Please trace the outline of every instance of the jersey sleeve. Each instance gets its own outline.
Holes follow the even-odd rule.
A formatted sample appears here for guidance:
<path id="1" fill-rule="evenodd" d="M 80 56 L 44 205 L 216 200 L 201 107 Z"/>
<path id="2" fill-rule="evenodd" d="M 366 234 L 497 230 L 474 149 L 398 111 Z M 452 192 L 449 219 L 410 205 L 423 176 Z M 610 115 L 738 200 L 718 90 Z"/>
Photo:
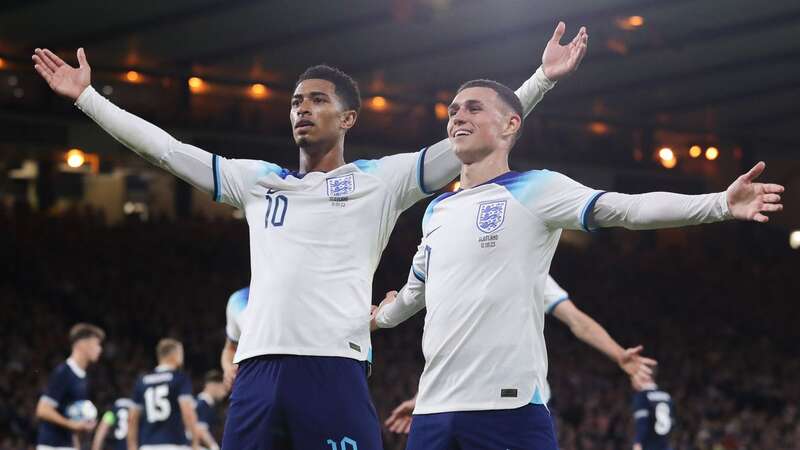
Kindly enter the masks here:
<path id="1" fill-rule="evenodd" d="M 61 367 L 52 373 L 48 381 L 47 387 L 41 397 L 41 400 L 51 404 L 53 407 L 58 408 L 66 398 L 69 388 L 69 380 L 68 373 L 62 365 Z"/>
<path id="2" fill-rule="evenodd" d="M 197 421 L 197 425 L 204 428 L 209 428 L 209 411 L 210 407 L 206 402 L 201 400 L 197 400 L 196 406 L 195 411 L 196 409 Z"/>
<path id="3" fill-rule="evenodd" d="M 512 194 L 535 216 L 539 218 L 551 229 L 566 229 L 590 231 L 591 215 L 596 202 L 604 192 L 589 188 L 560 173 L 544 170 L 534 170 L 523 174 L 512 181 L 508 186 Z"/>
<path id="4" fill-rule="evenodd" d="M 544 290 L 544 305 L 546 314 L 552 314 L 556 307 L 561 303 L 569 299 L 569 295 L 548 273 Z"/>
<path id="5" fill-rule="evenodd" d="M 238 208 L 242 208 L 247 200 L 247 194 L 254 186 L 258 179 L 271 173 L 282 176 L 289 172 L 275 164 L 257 160 L 229 159 L 213 154 L 211 164 L 211 170 L 213 178 L 213 187 L 212 194 L 214 201 L 225 203 Z"/>
<path id="6" fill-rule="evenodd" d="M 140 379 L 136 384 L 134 388 L 133 394 L 131 398 L 132 401 L 131 408 L 141 409 L 144 405 L 144 385 Z"/>
<path id="7" fill-rule="evenodd" d="M 191 380 L 186 374 L 181 372 L 176 378 L 175 382 L 176 388 L 176 395 L 178 400 L 182 400 L 187 399 L 194 402 L 194 398 L 192 394 L 192 385 Z"/>
<path id="8" fill-rule="evenodd" d="M 238 342 L 241 335 L 241 315 L 246 303 L 246 298 L 242 298 L 243 295 L 247 295 L 242 290 L 234 292 L 229 298 L 226 308 L 226 335 L 231 342 Z"/>
<path id="9" fill-rule="evenodd" d="M 361 171 L 378 177 L 385 183 L 394 200 L 395 208 L 401 212 L 431 193 L 424 184 L 425 172 L 425 160 L 429 149 L 425 148 L 415 153 L 405 153 L 387 156 L 376 160 L 360 160 L 353 162 Z"/>
<path id="10" fill-rule="evenodd" d="M 376 322 L 380 328 L 389 328 L 394 327 L 411 317 L 425 307 L 425 284 L 427 276 L 427 265 L 429 253 L 429 249 L 423 239 L 413 259 L 406 284 L 397 294 L 395 301 L 380 308 L 376 318 Z"/>
<path id="11" fill-rule="evenodd" d="M 635 424 L 635 430 L 634 443 L 641 443 L 646 437 L 649 431 L 650 423 L 650 412 L 649 403 L 643 394 L 640 393 L 634 396 L 633 405 L 633 416 Z"/>

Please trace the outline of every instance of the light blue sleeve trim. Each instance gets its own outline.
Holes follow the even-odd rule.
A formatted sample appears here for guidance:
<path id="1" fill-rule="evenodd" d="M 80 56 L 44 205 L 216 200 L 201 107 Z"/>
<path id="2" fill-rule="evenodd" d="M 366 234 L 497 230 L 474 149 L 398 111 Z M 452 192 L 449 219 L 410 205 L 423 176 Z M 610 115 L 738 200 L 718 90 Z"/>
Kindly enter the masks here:
<path id="1" fill-rule="evenodd" d="M 220 180 L 219 165 L 218 160 L 219 156 L 213 153 L 212 158 L 212 166 L 214 186 L 213 199 L 216 203 L 220 201 L 221 194 L 220 189 Z"/>
<path id="2" fill-rule="evenodd" d="M 581 214 L 581 225 L 584 231 L 589 232 L 593 232 L 598 229 L 590 229 L 588 222 L 593 212 L 593 209 L 598 199 L 603 195 L 607 193 L 606 191 L 601 191 L 603 192 L 598 192 L 591 197 L 584 207 Z"/>
<path id="3" fill-rule="evenodd" d="M 552 314 L 552 313 L 558 305 L 568 300 L 569 300 L 569 296 L 567 295 L 560 298 L 551 304 L 546 311 L 546 314 Z"/>
<path id="4" fill-rule="evenodd" d="M 425 189 L 424 182 L 424 165 L 425 157 L 428 147 L 426 147 L 420 151 L 417 163 L 417 183 L 420 190 L 423 194 L 428 195 L 432 194 L 435 191 L 429 191 Z"/>
<path id="5" fill-rule="evenodd" d="M 424 275 L 420 273 L 412 267 L 412 272 L 414 275 L 420 282 L 425 283 L 426 281 L 425 277 Z"/>

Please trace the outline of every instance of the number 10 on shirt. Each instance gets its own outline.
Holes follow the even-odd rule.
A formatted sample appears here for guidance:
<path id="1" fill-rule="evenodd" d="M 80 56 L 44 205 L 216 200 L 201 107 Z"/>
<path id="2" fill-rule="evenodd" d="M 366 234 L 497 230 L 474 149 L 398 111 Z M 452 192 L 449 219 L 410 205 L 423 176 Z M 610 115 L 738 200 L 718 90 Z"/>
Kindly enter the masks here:
<path id="1" fill-rule="evenodd" d="M 268 193 L 265 197 L 266 201 L 265 228 L 269 228 L 270 224 L 274 227 L 279 227 L 283 226 L 287 210 L 288 210 L 288 200 L 286 196 L 282 195 L 273 196 Z"/>

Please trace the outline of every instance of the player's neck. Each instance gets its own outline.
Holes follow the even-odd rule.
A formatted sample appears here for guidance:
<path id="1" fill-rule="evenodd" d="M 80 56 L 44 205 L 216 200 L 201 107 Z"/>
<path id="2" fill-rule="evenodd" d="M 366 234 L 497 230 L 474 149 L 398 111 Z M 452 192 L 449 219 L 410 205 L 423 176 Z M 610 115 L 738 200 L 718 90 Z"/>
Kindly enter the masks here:
<path id="1" fill-rule="evenodd" d="M 87 369 L 89 365 L 89 358 L 74 350 L 69 357 L 77 366 L 83 370 Z"/>
<path id="2" fill-rule="evenodd" d="M 474 187 L 493 179 L 509 171 L 508 159 L 507 154 L 500 152 L 493 152 L 482 159 L 473 163 L 467 164 L 462 164 L 460 178 L 460 184 L 462 189 L 466 189 Z"/>
<path id="3" fill-rule="evenodd" d="M 344 165 L 343 151 L 344 141 L 343 137 L 333 145 L 328 144 L 321 147 L 300 147 L 299 158 L 299 167 L 298 172 L 303 174 L 313 172 L 328 172 Z"/>

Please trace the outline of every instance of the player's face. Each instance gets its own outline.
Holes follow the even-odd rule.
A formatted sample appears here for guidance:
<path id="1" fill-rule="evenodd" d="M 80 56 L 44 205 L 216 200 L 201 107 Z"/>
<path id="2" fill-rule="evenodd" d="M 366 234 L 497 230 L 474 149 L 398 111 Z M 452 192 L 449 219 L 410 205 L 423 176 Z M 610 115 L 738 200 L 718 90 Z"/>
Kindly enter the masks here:
<path id="1" fill-rule="evenodd" d="M 220 401 L 225 398 L 228 392 L 227 389 L 223 383 L 219 383 L 213 382 L 215 383 L 209 383 L 208 386 L 212 396 L 215 400 Z"/>
<path id="2" fill-rule="evenodd" d="M 449 108 L 449 119 L 447 127 L 448 135 L 456 155 L 463 163 L 468 164 L 479 161 L 489 154 L 502 148 L 503 139 L 507 139 L 509 135 L 508 127 L 510 118 L 515 116 L 492 89 L 483 87 L 474 87 L 465 89 L 457 94 Z"/>
<path id="3" fill-rule="evenodd" d="M 178 346 L 175 352 L 175 363 L 176 363 L 178 367 L 182 367 L 184 363 L 184 350 L 182 346 Z"/>
<path id="4" fill-rule="evenodd" d="M 355 111 L 346 111 L 340 99 L 336 94 L 334 84 L 329 81 L 320 79 L 309 79 L 300 82 L 295 90 L 291 101 L 290 120 L 292 127 L 294 140 L 298 146 L 304 147 L 336 142 L 346 130 L 353 126 L 355 119 Z"/>
<path id="5" fill-rule="evenodd" d="M 102 345 L 101 340 L 97 337 L 87 337 L 89 338 L 82 339 L 79 345 L 82 353 L 84 353 L 89 361 L 93 363 L 98 361 L 102 352 Z"/>

